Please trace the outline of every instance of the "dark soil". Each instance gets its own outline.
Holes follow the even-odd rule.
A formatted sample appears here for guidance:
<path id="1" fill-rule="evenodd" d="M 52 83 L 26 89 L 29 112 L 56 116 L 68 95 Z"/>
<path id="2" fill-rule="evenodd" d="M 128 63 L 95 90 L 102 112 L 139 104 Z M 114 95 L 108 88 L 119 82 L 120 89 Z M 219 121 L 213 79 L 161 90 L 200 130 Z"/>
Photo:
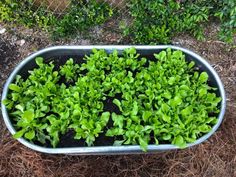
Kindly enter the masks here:
<path id="1" fill-rule="evenodd" d="M 164 152 L 154 154 L 107 156 L 84 156 L 52 155 L 39 153 L 29 149 L 12 138 L 1 117 L 0 120 L 0 176 L 15 177 L 19 176 L 30 177 L 71 177 L 84 176 L 95 177 L 118 176 L 125 177 L 136 176 L 147 177 L 152 176 L 169 177 L 177 177 L 181 176 L 194 177 L 236 177 L 236 171 L 236 102 L 236 49 L 234 45 L 229 45 L 217 40 L 215 32 L 216 27 L 214 25 L 207 27 L 206 36 L 206 41 L 198 41 L 186 35 L 179 36 L 174 39 L 174 44 L 190 49 L 207 59 L 218 72 L 225 86 L 227 97 L 227 110 L 222 124 L 214 135 L 209 138 L 206 142 L 188 149 Z M 0 91 L 2 91 L 3 85 L 10 73 L 17 63 L 34 51 L 38 50 L 47 46 L 62 44 L 74 44 L 78 45 L 85 44 L 117 44 L 117 41 L 113 42 L 108 42 L 104 39 L 108 38 L 113 33 L 102 33 L 104 38 L 95 40 L 91 40 L 79 38 L 69 41 L 59 41 L 53 42 L 48 39 L 47 35 L 42 32 L 27 29 L 20 27 L 19 28 L 7 29 L 7 32 L 0 36 L 0 82 L 1 86 Z M 25 39 L 25 44 L 20 46 L 17 41 Z"/>
<path id="2" fill-rule="evenodd" d="M 12 69 L 12 61 L 13 59 L 18 57 L 18 52 L 15 45 L 11 45 L 9 42 L 4 40 L 5 39 L 0 38 L 0 79 L 1 81 L 5 80 L 6 78 L 4 76 L 6 72 L 10 69 Z M 2 82 L 1 83 L 0 82 L 2 88 Z"/>

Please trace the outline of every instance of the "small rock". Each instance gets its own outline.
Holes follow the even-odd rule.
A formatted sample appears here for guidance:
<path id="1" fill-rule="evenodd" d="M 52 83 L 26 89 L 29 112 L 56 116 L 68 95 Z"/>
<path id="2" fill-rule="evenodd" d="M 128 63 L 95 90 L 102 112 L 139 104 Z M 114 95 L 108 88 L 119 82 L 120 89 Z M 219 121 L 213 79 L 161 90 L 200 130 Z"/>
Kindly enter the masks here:
<path id="1" fill-rule="evenodd" d="M 171 42 L 175 45 L 180 45 L 180 42 L 176 41 Z"/>
<path id="2" fill-rule="evenodd" d="M 26 41 L 23 39 L 22 40 L 18 40 L 16 43 L 18 44 L 16 45 L 23 46 L 24 45 Z"/>
<path id="3" fill-rule="evenodd" d="M 0 28 L 0 34 L 4 34 L 6 31 L 6 29 L 4 28 Z"/>
<path id="4" fill-rule="evenodd" d="M 90 43 L 90 41 L 88 40 L 81 40 L 81 45 L 89 45 Z"/>

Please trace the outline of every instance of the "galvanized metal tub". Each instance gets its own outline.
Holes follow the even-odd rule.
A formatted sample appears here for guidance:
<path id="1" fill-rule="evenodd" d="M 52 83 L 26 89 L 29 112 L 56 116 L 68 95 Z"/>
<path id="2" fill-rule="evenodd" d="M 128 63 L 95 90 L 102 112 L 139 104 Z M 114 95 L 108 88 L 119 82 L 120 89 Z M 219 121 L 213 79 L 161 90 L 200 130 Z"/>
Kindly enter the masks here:
<path id="1" fill-rule="evenodd" d="M 210 132 L 199 138 L 196 142 L 188 144 L 186 145 L 189 147 L 199 144 L 203 142 L 209 138 L 218 128 L 222 122 L 226 107 L 226 100 L 225 91 L 222 83 L 217 73 L 216 72 L 207 61 L 198 55 L 191 51 L 180 47 L 165 45 L 158 46 L 59 46 L 47 48 L 39 51 L 31 55 L 25 59 L 16 67 L 7 80 L 4 87 L 2 95 L 2 101 L 7 97 L 9 84 L 11 84 L 14 80 L 16 75 L 19 74 L 23 76 L 27 75 L 28 71 L 33 69 L 36 65 L 35 61 L 34 59 L 39 56 L 43 57 L 46 62 L 53 60 L 55 64 L 60 64 L 60 62 L 65 61 L 70 57 L 74 58 L 81 59 L 86 55 L 91 54 L 91 49 L 95 48 L 100 49 L 105 49 L 109 53 L 116 49 L 121 53 L 126 48 L 135 47 L 139 53 L 143 56 L 150 56 L 154 53 L 157 53 L 168 48 L 172 48 L 174 50 L 181 50 L 186 56 L 186 61 L 194 61 L 201 71 L 206 71 L 209 76 L 210 84 L 218 89 L 216 94 L 222 98 L 220 105 L 220 112 L 218 116 L 218 122 L 214 126 Z M 23 138 L 20 138 L 17 140 L 29 148 L 40 152 L 52 154 L 74 154 L 85 155 L 108 154 L 126 154 L 143 153 L 139 146 L 139 145 L 106 146 L 82 147 L 49 148 L 44 147 L 33 144 L 29 142 Z M 158 145 L 148 145 L 148 152 L 157 152 L 169 150 L 179 149 L 177 146 L 169 144 L 162 144 Z M 15 134 L 16 132 L 9 117 L 6 107 L 1 102 L 2 113 L 4 121 L 7 127 L 11 134 Z"/>

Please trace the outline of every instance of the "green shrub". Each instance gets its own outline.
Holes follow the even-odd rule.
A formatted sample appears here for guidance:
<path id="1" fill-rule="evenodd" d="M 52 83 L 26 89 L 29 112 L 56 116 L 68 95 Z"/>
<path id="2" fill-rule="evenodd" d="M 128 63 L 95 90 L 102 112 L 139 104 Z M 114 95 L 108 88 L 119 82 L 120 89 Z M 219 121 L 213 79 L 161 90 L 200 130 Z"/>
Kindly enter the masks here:
<path id="1" fill-rule="evenodd" d="M 84 31 L 90 28 L 90 27 L 104 23 L 104 22 L 114 14 L 110 6 L 106 3 L 100 3 L 95 0 L 91 0 L 87 3 L 83 3 L 82 1 L 72 1 L 71 6 L 66 10 L 65 15 L 59 16 L 52 12 L 47 10 L 45 6 L 35 7 L 32 0 L 28 1 L 24 0 L 23 1 L 11 0 L 3 0 L 0 4 L 0 21 L 10 22 L 14 22 L 22 24 L 28 27 L 38 27 L 51 33 L 54 38 L 65 37 L 71 37 L 75 35 L 79 32 Z"/>
<path id="2" fill-rule="evenodd" d="M 73 36 L 78 30 L 80 31 L 84 31 L 88 29 L 89 27 L 101 24 L 105 22 L 105 21 L 113 15 L 113 11 L 107 3 L 99 3 L 95 0 L 90 0 L 89 3 L 84 3 L 80 1 L 79 2 L 75 2 L 71 5 L 70 9 L 58 22 L 53 33 L 53 36 L 57 38 L 60 37 L 66 37 Z"/>
<path id="3" fill-rule="evenodd" d="M 52 13 L 52 12 L 46 10 L 46 7 L 43 6 L 36 10 L 34 6 L 33 7 L 33 2 L 32 0 L 28 1 L 4 0 L 0 4 L 0 9 L 5 9 L 4 11 L 0 11 L 0 22 L 3 21 L 8 22 L 19 23 L 24 25 L 28 27 L 37 27 L 41 28 L 45 30 L 49 30 L 49 26 L 50 28 L 56 22 L 56 18 Z"/>
<path id="4" fill-rule="evenodd" d="M 17 3 L 14 3 L 10 1 L 2 0 L 4 1 L 0 1 L 0 22 L 3 21 L 10 21 L 14 20 L 14 16 L 13 18 L 14 13 L 14 9 L 17 9 L 14 7 L 17 7 Z M 15 15 L 16 19 L 18 17 L 16 13 L 16 17 Z"/>
<path id="5" fill-rule="evenodd" d="M 203 31 L 205 26 L 209 23 L 210 17 L 214 17 L 219 16 L 221 20 L 222 28 L 220 33 L 221 38 L 231 43 L 233 34 L 235 31 L 236 18 L 235 15 L 235 0 L 220 1 L 222 0 L 212 0 L 208 1 L 202 0 L 189 1 L 185 0 L 181 1 L 171 0 L 131 0 L 129 4 L 128 4 L 133 21 L 131 25 L 129 23 L 126 27 L 124 24 L 122 26 L 125 36 L 131 36 L 132 41 L 139 44 L 147 44 L 152 43 L 165 44 L 171 41 L 172 37 L 176 36 L 180 33 L 187 32 L 194 35 L 198 39 L 204 39 Z"/>
<path id="6" fill-rule="evenodd" d="M 221 28 L 219 32 L 219 39 L 231 43 L 233 42 L 233 37 L 236 32 L 236 4 L 235 0 L 190 0 L 183 0 L 179 1 L 175 0 L 131 0 L 127 3 L 132 20 L 131 24 L 125 24 L 121 22 L 121 27 L 123 30 L 123 34 L 131 39 L 133 43 L 142 44 L 148 44 L 152 43 L 157 44 L 163 44 L 170 43 L 172 38 L 177 35 L 184 32 L 191 34 L 200 40 L 204 39 L 203 31 L 210 21 L 211 20 L 217 20 L 220 22 Z M 95 0 L 83 1 L 72 0 L 71 6 L 69 7 L 64 15 L 58 16 L 54 13 L 50 12 L 45 6 L 35 7 L 32 0 L 27 1 L 25 0 L 20 1 L 14 0 L 2 0 L 0 3 L 0 21 L 13 22 L 23 24 L 29 27 L 38 27 L 50 32 L 54 38 L 72 37 L 78 33 L 85 31 L 91 27 L 103 23 L 113 15 L 113 10 L 107 3 L 99 2 Z"/>
<path id="7" fill-rule="evenodd" d="M 236 1 L 234 0 L 224 0 L 223 3 L 218 3 L 221 5 L 218 11 L 215 12 L 215 16 L 220 18 L 221 23 L 221 29 L 219 35 L 221 40 L 223 40 L 227 42 L 233 42 L 233 38 L 235 33 L 236 33 Z"/>

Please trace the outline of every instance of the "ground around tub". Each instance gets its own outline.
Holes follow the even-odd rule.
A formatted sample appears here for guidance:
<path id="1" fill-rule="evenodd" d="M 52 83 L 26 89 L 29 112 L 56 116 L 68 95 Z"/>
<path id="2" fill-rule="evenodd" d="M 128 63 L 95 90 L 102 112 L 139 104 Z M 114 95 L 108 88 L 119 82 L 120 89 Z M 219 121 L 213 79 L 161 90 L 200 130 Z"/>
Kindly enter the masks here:
<path id="1" fill-rule="evenodd" d="M 182 35 L 177 37 L 173 40 L 173 44 L 187 48 L 206 58 L 217 71 L 220 75 L 225 87 L 227 95 L 227 110 L 222 124 L 216 133 L 205 142 L 192 148 L 167 152 L 163 152 L 154 154 L 107 156 L 81 156 L 59 155 L 49 155 L 33 151 L 22 145 L 12 138 L 3 121 L 2 116 L 0 118 L 0 176 L 19 176 L 60 177 L 93 176 L 97 177 L 114 176 L 140 176 L 144 177 L 155 176 L 188 176 L 197 177 L 195 176 L 213 177 L 232 177 L 236 176 L 236 104 L 236 49 L 235 44 L 229 45 L 223 42 L 217 40 L 215 31 L 216 27 L 213 23 L 206 31 L 206 41 L 198 41 L 186 35 Z M 28 29 L 21 27 L 11 27 L 5 24 L 0 24 L 0 28 L 6 28 L 6 31 L 0 35 L 0 91 L 2 92 L 3 85 L 13 68 L 25 57 L 35 51 L 48 46 L 63 44 L 71 45 L 98 44 L 128 44 L 129 41 L 122 40 L 118 40 L 120 34 L 105 32 L 102 37 L 96 36 L 93 38 L 85 38 L 79 37 L 73 40 L 61 41 L 51 41 L 46 33 L 32 29 Z"/>

